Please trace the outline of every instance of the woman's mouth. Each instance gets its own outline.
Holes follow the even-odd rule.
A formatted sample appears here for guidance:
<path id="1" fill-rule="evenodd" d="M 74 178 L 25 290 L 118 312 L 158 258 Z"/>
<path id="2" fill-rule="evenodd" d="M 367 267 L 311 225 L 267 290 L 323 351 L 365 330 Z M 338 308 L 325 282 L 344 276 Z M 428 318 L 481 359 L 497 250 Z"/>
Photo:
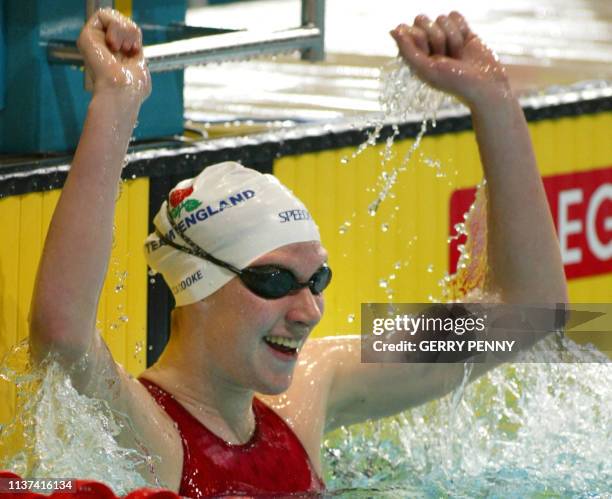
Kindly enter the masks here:
<path id="1" fill-rule="evenodd" d="M 298 352 L 301 342 L 300 340 L 277 336 L 265 336 L 263 339 L 268 346 L 275 351 L 280 353 L 285 356 L 289 356 L 293 357 L 297 356 Z"/>

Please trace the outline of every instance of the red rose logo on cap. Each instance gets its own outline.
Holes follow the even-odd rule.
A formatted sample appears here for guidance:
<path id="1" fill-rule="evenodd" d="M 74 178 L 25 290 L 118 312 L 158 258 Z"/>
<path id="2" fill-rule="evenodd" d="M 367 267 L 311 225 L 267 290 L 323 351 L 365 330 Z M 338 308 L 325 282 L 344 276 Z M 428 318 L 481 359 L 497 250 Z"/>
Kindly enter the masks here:
<path id="1" fill-rule="evenodd" d="M 181 189 L 176 189 L 170 192 L 169 201 L 172 208 L 176 208 L 179 204 L 193 192 L 193 186 L 187 188 Z"/>
<path id="2" fill-rule="evenodd" d="M 185 208 L 187 212 L 193 211 L 201 205 L 200 201 L 193 199 L 185 199 L 193 193 L 193 186 L 182 189 L 176 189 L 170 192 L 169 203 L 172 208 L 170 214 L 173 219 L 177 218 L 180 214 L 183 208 Z"/>

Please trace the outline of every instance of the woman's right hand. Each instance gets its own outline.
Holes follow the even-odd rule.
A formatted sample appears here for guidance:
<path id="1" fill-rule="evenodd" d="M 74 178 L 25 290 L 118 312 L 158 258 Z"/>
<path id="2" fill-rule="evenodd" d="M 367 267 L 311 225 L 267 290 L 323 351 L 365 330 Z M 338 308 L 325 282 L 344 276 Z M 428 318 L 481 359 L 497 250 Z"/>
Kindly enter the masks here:
<path id="1" fill-rule="evenodd" d="M 90 72 L 94 86 L 94 93 L 107 92 L 125 92 L 139 99 L 140 103 L 148 97 L 151 91 L 151 79 L 143 53 L 142 38 L 142 32 L 133 21 L 113 9 L 101 9 L 92 15 L 83 28 L 77 42 L 77 46 L 84 58 L 85 66 Z"/>

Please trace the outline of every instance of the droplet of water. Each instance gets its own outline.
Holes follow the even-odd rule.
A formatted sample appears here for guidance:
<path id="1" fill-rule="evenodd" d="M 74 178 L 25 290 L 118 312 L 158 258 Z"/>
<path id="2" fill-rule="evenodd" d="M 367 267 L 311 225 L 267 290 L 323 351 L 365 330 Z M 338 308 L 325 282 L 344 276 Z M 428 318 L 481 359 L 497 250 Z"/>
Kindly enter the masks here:
<path id="1" fill-rule="evenodd" d="M 383 232 L 387 232 L 389 229 L 389 224 L 387 223 L 383 223 L 381 226 L 381 231 Z"/>
<path id="2" fill-rule="evenodd" d="M 345 221 L 339 228 L 338 230 L 340 234 L 345 234 L 351 226 L 351 222 L 349 221 Z"/>
<path id="3" fill-rule="evenodd" d="M 432 264 L 430 264 L 427 268 L 427 272 L 429 273 L 433 273 L 434 269 L 434 265 Z"/>
<path id="4" fill-rule="evenodd" d="M 466 230 L 465 223 L 458 223 L 454 225 L 454 230 L 455 230 L 457 234 L 466 234 Z"/>
<path id="5" fill-rule="evenodd" d="M 379 287 L 384 289 L 388 287 L 388 281 L 382 278 L 380 279 L 379 280 Z"/>
<path id="6" fill-rule="evenodd" d="M 121 292 L 124 288 L 126 279 L 127 279 L 128 273 L 127 271 L 115 271 L 115 275 L 117 279 L 117 284 L 115 285 L 114 292 L 117 293 Z M 113 262 L 114 265 L 118 265 L 120 263 L 118 262 Z"/>
<path id="7" fill-rule="evenodd" d="M 137 341 L 134 346 L 134 350 L 133 357 L 136 358 L 140 353 L 143 349 L 143 341 Z"/>
<path id="8" fill-rule="evenodd" d="M 355 314 L 349 314 L 347 317 L 347 322 L 349 323 L 353 323 L 355 319 Z"/>

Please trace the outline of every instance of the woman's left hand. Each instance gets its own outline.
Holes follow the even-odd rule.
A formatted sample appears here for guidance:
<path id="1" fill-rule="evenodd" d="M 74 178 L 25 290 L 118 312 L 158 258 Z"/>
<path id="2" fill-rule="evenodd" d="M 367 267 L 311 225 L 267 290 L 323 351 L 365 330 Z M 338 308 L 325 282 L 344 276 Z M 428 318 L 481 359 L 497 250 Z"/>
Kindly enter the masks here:
<path id="1" fill-rule="evenodd" d="M 509 95 L 510 91 L 505 69 L 496 56 L 470 29 L 463 16 L 454 10 L 447 16 L 439 16 L 434 23 L 425 15 L 416 16 L 413 26 L 401 24 L 390 33 L 396 42 L 401 55 L 420 78 L 435 88 L 451 94 L 471 107 L 481 102 L 487 103 L 492 99 Z"/>

